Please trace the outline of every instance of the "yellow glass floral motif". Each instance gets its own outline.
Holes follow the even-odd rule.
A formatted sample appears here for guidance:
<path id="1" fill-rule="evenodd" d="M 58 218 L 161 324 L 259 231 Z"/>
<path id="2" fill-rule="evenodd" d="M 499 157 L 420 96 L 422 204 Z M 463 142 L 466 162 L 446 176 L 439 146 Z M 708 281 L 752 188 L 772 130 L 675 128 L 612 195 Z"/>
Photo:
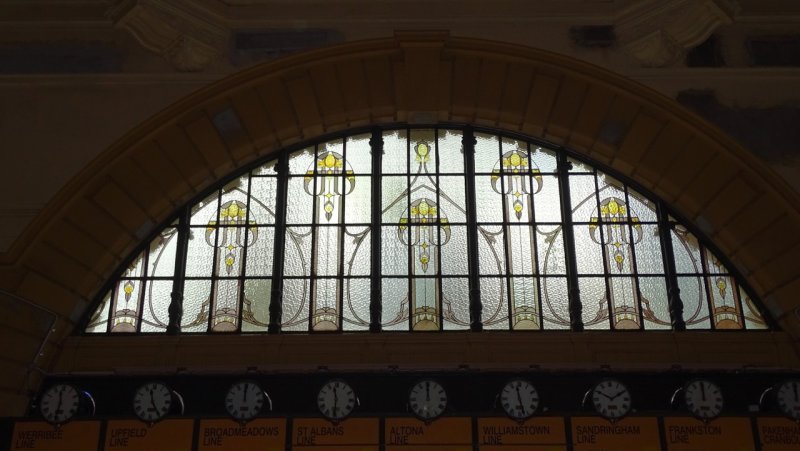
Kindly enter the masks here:
<path id="1" fill-rule="evenodd" d="M 608 265 L 615 264 L 618 273 L 622 271 L 626 261 L 626 256 L 631 255 L 630 240 L 627 228 L 627 222 L 628 208 L 624 201 L 615 197 L 610 197 L 603 200 L 600 204 L 600 217 L 591 216 L 589 229 L 592 240 L 596 243 L 605 245 L 604 250 L 607 254 Z M 630 221 L 633 234 L 633 243 L 639 243 L 642 237 L 642 228 L 639 217 L 631 214 Z M 598 227 L 602 227 L 602 237 L 598 237 Z"/>
<path id="2" fill-rule="evenodd" d="M 531 215 L 531 188 L 529 180 L 533 180 L 536 184 L 532 194 L 538 193 L 542 188 L 542 179 L 539 168 L 531 164 L 526 151 L 516 149 L 504 153 L 500 161 L 496 164 L 491 177 L 491 184 L 494 191 L 507 197 L 510 208 L 517 220 L 521 220 L 527 204 L 527 214 Z"/>
<path id="3" fill-rule="evenodd" d="M 422 198 L 413 202 L 400 218 L 398 228 L 398 237 L 403 244 L 415 246 L 418 261 L 423 272 L 427 273 L 429 265 L 433 259 L 432 254 L 435 255 L 436 247 L 446 244 L 449 240 L 451 235 L 451 229 L 447 218 L 441 214 L 435 202 L 426 198 Z M 436 224 L 440 220 L 442 236 L 440 241 Z M 411 226 L 411 236 L 410 243 L 407 239 L 406 229 Z"/>
<path id="4" fill-rule="evenodd" d="M 335 214 L 340 214 L 340 197 L 352 192 L 355 187 L 355 179 L 354 172 L 345 161 L 341 154 L 331 151 L 326 151 L 318 155 L 315 166 L 308 169 L 304 178 L 304 190 L 310 195 L 317 195 L 322 203 L 321 207 L 326 221 L 330 222 Z M 340 176 L 345 173 L 344 181 Z M 316 187 L 314 177 L 317 176 Z"/>
<path id="5" fill-rule="evenodd" d="M 230 275 L 237 261 L 237 251 L 245 246 L 245 233 L 249 231 L 251 235 L 248 239 L 247 245 L 251 246 L 258 240 L 258 229 L 252 225 L 247 228 L 239 227 L 246 224 L 247 218 L 247 208 L 245 204 L 239 201 L 231 200 L 221 206 L 219 212 L 219 242 L 214 244 L 214 234 L 217 224 L 216 220 L 210 220 L 206 229 L 205 238 L 208 245 L 214 247 L 218 247 L 221 252 L 226 252 L 223 258 L 226 273 Z"/>

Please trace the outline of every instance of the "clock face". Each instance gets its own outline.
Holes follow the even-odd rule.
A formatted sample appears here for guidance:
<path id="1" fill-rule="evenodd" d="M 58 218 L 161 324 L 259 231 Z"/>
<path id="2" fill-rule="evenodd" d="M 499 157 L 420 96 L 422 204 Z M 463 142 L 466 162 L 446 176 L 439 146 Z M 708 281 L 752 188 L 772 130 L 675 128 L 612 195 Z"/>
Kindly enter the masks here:
<path id="1" fill-rule="evenodd" d="M 603 416 L 609 419 L 617 419 L 621 418 L 629 413 L 632 406 L 630 393 L 625 385 L 616 380 L 610 379 L 598 383 L 593 389 L 591 393 L 591 398 L 596 411 Z"/>
<path id="2" fill-rule="evenodd" d="M 529 382 L 521 379 L 515 379 L 507 383 L 502 390 L 500 396 L 500 400 L 503 408 L 510 417 L 516 419 L 525 419 L 531 417 L 537 410 L 539 403 L 539 398 L 538 393 L 534 386 Z"/>
<path id="3" fill-rule="evenodd" d="M 345 382 L 341 380 L 331 380 L 324 384 L 320 390 L 317 399 L 317 404 L 320 412 L 326 417 L 332 420 L 339 420 L 344 418 L 350 414 L 354 409 L 357 401 L 354 390 Z"/>
<path id="4" fill-rule="evenodd" d="M 423 380 L 414 385 L 409 394 L 409 404 L 414 414 L 424 420 L 430 420 L 438 417 L 443 413 L 447 405 L 447 396 L 443 387 L 435 381 L 431 380 Z"/>
<path id="5" fill-rule="evenodd" d="M 694 416 L 700 419 L 707 420 L 715 418 L 721 413 L 723 406 L 723 396 L 719 387 L 715 384 L 706 380 L 696 380 L 688 383 L 684 389 L 685 402 L 688 409 Z"/>
<path id="6" fill-rule="evenodd" d="M 225 400 L 225 405 L 228 412 L 234 419 L 241 420 L 249 420 L 258 415 L 264 406 L 267 396 L 263 389 L 257 383 L 250 381 L 243 381 L 233 384 L 228 391 Z"/>
<path id="7" fill-rule="evenodd" d="M 40 403 L 40 411 L 45 420 L 54 424 L 61 424 L 73 418 L 78 411 L 80 403 L 80 394 L 77 389 L 73 386 L 65 384 L 58 384 L 49 388 L 43 393 Z"/>
<path id="8" fill-rule="evenodd" d="M 800 381 L 796 380 L 793 380 L 782 383 L 779 387 L 778 385 L 776 396 L 778 406 L 783 413 L 794 420 L 800 420 Z"/>
<path id="9" fill-rule="evenodd" d="M 173 401 L 172 391 L 165 384 L 157 382 L 150 382 L 140 387 L 134 395 L 133 404 L 134 411 L 137 417 L 146 422 L 154 422 L 159 420 L 168 414 Z"/>

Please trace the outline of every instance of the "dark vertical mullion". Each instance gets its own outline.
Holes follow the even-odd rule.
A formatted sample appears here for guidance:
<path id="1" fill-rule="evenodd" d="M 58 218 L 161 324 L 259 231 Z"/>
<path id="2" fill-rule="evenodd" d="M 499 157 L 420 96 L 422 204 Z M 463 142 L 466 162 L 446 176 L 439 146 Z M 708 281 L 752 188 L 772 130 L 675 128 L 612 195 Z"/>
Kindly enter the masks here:
<path id="1" fill-rule="evenodd" d="M 698 247 L 700 254 L 702 271 L 701 276 L 706 296 L 706 302 L 708 307 L 710 324 L 712 331 L 716 329 L 714 306 L 712 288 L 709 283 L 710 275 L 711 274 L 708 268 L 708 262 L 706 256 L 705 247 L 696 236 Z"/>
<path id="2" fill-rule="evenodd" d="M 529 173 L 522 176 L 527 178 L 530 198 L 529 206 L 530 210 L 529 214 L 530 220 L 531 235 L 533 243 L 532 252 L 533 261 L 532 276 L 536 284 L 535 292 L 536 298 L 536 304 L 540 330 L 544 330 L 544 323 L 542 301 L 542 278 L 540 271 L 538 252 L 537 220 L 535 212 L 535 199 L 534 195 L 532 170 L 533 166 L 533 153 L 530 142 L 526 142 L 528 161 L 528 169 Z M 540 170 L 539 176 L 542 177 Z M 544 183 L 544 178 L 541 182 Z"/>
<path id="3" fill-rule="evenodd" d="M 224 187 L 217 190 L 217 199 L 216 218 L 214 230 L 215 230 L 215 235 L 214 245 L 212 253 L 211 291 L 209 295 L 209 304 L 207 328 L 207 332 L 213 332 L 212 326 L 214 310 L 216 306 L 215 297 L 216 289 L 219 282 L 219 278 L 217 270 L 218 266 L 218 260 L 217 255 L 220 236 L 220 217 L 223 192 Z"/>
<path id="4" fill-rule="evenodd" d="M 185 275 L 187 262 L 189 231 L 190 214 L 191 208 L 187 206 L 182 209 L 179 217 L 179 221 L 176 232 L 176 253 L 174 270 L 173 289 L 171 293 L 171 300 L 168 310 L 169 318 L 166 333 L 169 335 L 176 335 L 180 333 L 180 327 L 182 320 L 185 283 Z M 109 320 L 111 320 L 111 311 L 109 311 Z M 112 303 L 112 307 L 114 298 L 112 296 Z M 116 287 L 112 295 L 116 292 Z"/>
<path id="5" fill-rule="evenodd" d="M 284 152 L 280 156 L 275 168 L 277 173 L 275 229 L 274 238 L 273 261 L 272 288 L 269 308 L 270 318 L 268 329 L 268 333 L 276 334 L 281 332 L 284 278 L 283 274 L 285 258 L 285 238 L 287 231 L 286 216 L 288 189 L 288 153 Z"/>
<path id="6" fill-rule="evenodd" d="M 320 175 L 318 170 L 319 144 L 315 144 L 312 161 L 312 201 L 311 234 L 311 252 L 310 271 L 308 280 L 309 286 L 309 290 L 308 307 L 309 311 L 308 320 L 308 331 L 313 333 L 313 318 L 315 313 L 316 303 L 315 297 L 316 295 L 316 282 L 318 278 L 318 261 L 317 254 L 318 250 L 319 232 L 320 227 L 317 221 L 318 207 L 318 186 Z"/>
<path id="7" fill-rule="evenodd" d="M 643 330 L 645 325 L 641 298 L 642 298 L 638 266 L 638 259 L 636 255 L 636 251 L 634 239 L 633 226 L 633 219 L 628 186 L 624 184 L 624 191 L 627 216 L 626 220 L 628 235 L 628 240 L 631 252 L 632 260 L 630 264 L 633 281 L 633 285 L 635 289 L 634 298 L 635 306 L 638 313 L 640 328 L 638 329 Z M 641 221 L 639 221 L 639 225 L 642 226 Z"/>
<path id="8" fill-rule="evenodd" d="M 249 219 L 252 213 L 250 209 L 251 205 L 252 184 L 253 176 L 252 172 L 250 172 L 248 178 L 248 182 L 246 204 L 246 211 L 243 228 L 244 238 L 244 243 L 242 251 L 241 268 L 239 276 L 240 285 L 239 290 L 238 324 L 237 328 L 240 333 L 243 328 L 243 313 L 245 293 L 247 256 L 249 244 Z"/>
<path id="9" fill-rule="evenodd" d="M 582 308 L 577 273 L 577 259 L 575 247 L 569 180 L 569 171 L 572 166 L 563 150 L 557 152 L 558 164 L 558 175 L 561 194 L 561 201 L 562 219 L 565 250 L 565 259 L 568 283 L 568 305 L 570 316 L 570 327 L 572 331 L 583 331 L 584 327 L 582 319 Z"/>
<path id="10" fill-rule="evenodd" d="M 381 331 L 382 313 L 382 270 L 381 266 L 382 248 L 382 183 L 381 176 L 382 170 L 381 166 L 383 153 L 383 146 L 382 129 L 374 128 L 371 134 L 370 144 L 372 168 L 371 191 L 371 233 L 372 237 L 371 244 L 371 284 L 370 313 L 370 332 L 376 333 Z"/>
<path id="11" fill-rule="evenodd" d="M 406 179 L 406 208 L 407 220 L 406 224 L 407 260 L 407 268 L 408 304 L 409 314 L 408 323 L 409 331 L 413 331 L 413 319 L 416 301 L 413 289 L 415 280 L 413 270 L 414 266 L 413 257 L 414 256 L 413 247 L 411 244 L 412 231 L 412 220 L 410 207 L 411 199 L 411 129 L 406 127 L 406 156 L 407 162 Z"/>
<path id="12" fill-rule="evenodd" d="M 344 239 L 347 228 L 345 219 L 346 215 L 346 181 L 348 160 L 347 159 L 347 139 L 345 136 L 342 140 L 343 149 L 342 156 L 342 166 L 341 173 L 333 180 L 336 180 L 336 188 L 340 190 L 341 202 L 341 207 L 339 210 L 338 230 L 337 234 L 338 246 L 336 284 L 338 321 L 339 319 L 338 330 L 341 332 L 344 328 L 344 270 Z"/>
<path id="13" fill-rule="evenodd" d="M 148 273 L 147 271 L 149 263 L 150 246 L 150 242 L 146 243 L 143 253 L 143 262 L 142 275 L 139 281 L 141 284 L 141 291 L 137 305 L 137 327 L 136 325 L 137 332 L 141 332 L 144 314 L 143 310 L 144 308 L 144 302 L 148 278 Z"/>
<path id="14" fill-rule="evenodd" d="M 436 203 L 437 212 L 435 222 L 437 241 L 435 248 L 437 250 L 436 263 L 437 276 L 432 280 L 436 287 L 435 291 L 436 301 L 436 309 L 439 322 L 439 330 L 441 333 L 444 329 L 443 306 L 443 285 L 442 258 L 443 254 L 442 249 L 441 231 L 442 225 L 442 213 L 441 198 L 440 194 L 441 190 L 439 144 L 438 136 L 440 131 L 434 127 L 433 131 L 434 135 L 433 140 L 433 153 L 435 157 Z M 438 297 L 436 295 L 438 290 Z"/>
<path id="15" fill-rule="evenodd" d="M 512 268 L 511 255 L 513 250 L 511 241 L 511 230 L 510 221 L 508 215 L 508 203 L 506 189 L 506 169 L 503 165 L 503 136 L 497 136 L 498 140 L 498 147 L 499 175 L 501 191 L 502 224 L 501 228 L 503 235 L 503 240 L 505 267 L 505 274 L 501 274 L 501 284 L 506 284 L 506 299 L 501 301 L 507 302 L 508 320 L 508 329 L 513 331 L 514 311 L 511 299 L 511 282 Z"/>
<path id="16" fill-rule="evenodd" d="M 470 328 L 473 331 L 483 331 L 481 291 L 479 273 L 478 234 L 476 197 L 475 148 L 477 142 L 472 127 L 467 127 L 463 130 L 462 145 L 465 168 L 465 178 L 467 213 L 467 225 L 468 267 L 469 277 L 468 281 L 469 293 Z"/>
<path id="17" fill-rule="evenodd" d="M 680 297 L 680 290 L 678 282 L 671 231 L 672 231 L 672 225 L 669 219 L 665 206 L 662 202 L 657 202 L 657 209 L 658 227 L 664 265 L 667 288 L 668 300 L 668 306 L 673 330 L 682 331 L 686 329 L 686 325 L 683 316 L 683 303 Z"/>
<path id="18" fill-rule="evenodd" d="M 608 260 L 606 249 L 605 231 L 606 223 L 602 215 L 600 204 L 600 200 L 599 177 L 597 169 L 593 169 L 595 189 L 595 196 L 596 212 L 598 219 L 597 223 L 600 234 L 600 247 L 603 264 L 604 273 L 605 275 L 603 279 L 605 285 L 605 289 L 607 304 L 609 315 L 609 330 L 615 330 L 613 302 L 611 294 L 611 269 Z"/>

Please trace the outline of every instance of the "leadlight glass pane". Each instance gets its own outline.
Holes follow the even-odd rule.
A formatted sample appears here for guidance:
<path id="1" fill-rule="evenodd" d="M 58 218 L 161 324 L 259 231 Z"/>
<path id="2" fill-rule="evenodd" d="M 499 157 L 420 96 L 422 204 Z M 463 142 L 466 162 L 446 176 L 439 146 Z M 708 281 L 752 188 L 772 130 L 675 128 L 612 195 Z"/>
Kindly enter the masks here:
<path id="1" fill-rule="evenodd" d="M 430 129 L 416 129 L 411 131 L 410 138 L 409 162 L 410 164 L 410 170 L 412 174 L 421 173 L 426 173 L 435 174 L 438 170 L 438 159 L 436 153 L 436 140 L 435 131 Z"/>
<path id="2" fill-rule="evenodd" d="M 431 277 L 416 277 L 411 279 L 412 309 L 411 328 L 416 331 L 431 331 L 440 330 L 439 309 L 439 294 L 438 279 Z"/>
<path id="3" fill-rule="evenodd" d="M 544 175 L 540 177 L 541 183 L 540 186 L 536 178 L 531 178 L 532 182 L 532 189 L 534 193 L 533 199 L 535 220 L 540 223 L 545 222 L 558 223 L 562 222 L 561 209 L 560 189 L 557 176 Z"/>
<path id="4" fill-rule="evenodd" d="M 534 274 L 536 265 L 534 260 L 536 253 L 536 238 L 534 234 L 534 228 L 530 226 L 506 226 L 506 247 L 508 251 L 508 258 L 510 266 L 510 273 L 516 275 L 530 275 Z"/>
<path id="5" fill-rule="evenodd" d="M 671 328 L 671 323 L 669 311 L 668 296 L 665 281 L 663 277 L 639 277 L 639 289 L 641 294 L 640 307 L 642 311 L 644 320 L 644 328 L 649 330 L 654 329 L 662 330 Z"/>
<path id="6" fill-rule="evenodd" d="M 272 160 L 261 166 L 253 170 L 252 173 L 255 176 L 266 176 L 277 175 L 276 166 L 278 160 Z"/>
<path id="7" fill-rule="evenodd" d="M 371 178 L 367 176 L 355 177 L 350 186 L 352 186 L 352 191 L 347 194 L 345 200 L 345 218 L 347 223 L 354 224 L 358 223 L 363 224 L 369 223 L 371 219 L 371 209 L 372 205 L 371 200 L 372 193 L 371 184 Z"/>
<path id="8" fill-rule="evenodd" d="M 355 174 L 369 174 L 372 172 L 371 149 L 369 142 L 371 138 L 370 134 L 352 135 L 346 139 L 346 158 Z"/>
<path id="9" fill-rule="evenodd" d="M 611 304 L 612 320 L 614 329 L 640 329 L 639 309 L 637 289 L 634 278 L 628 277 L 612 277 L 608 279 L 608 288 L 611 298 Z"/>
<path id="10" fill-rule="evenodd" d="M 283 322 L 281 326 L 283 331 L 308 331 L 309 323 L 310 279 L 284 279 L 283 302 Z"/>
<path id="11" fill-rule="evenodd" d="M 219 193 L 215 191 L 204 199 L 191 207 L 190 224 L 201 226 L 214 225 L 217 220 L 217 212 L 219 205 Z"/>
<path id="12" fill-rule="evenodd" d="M 583 306 L 582 317 L 585 329 L 601 329 L 606 330 L 610 328 L 609 318 L 608 303 L 606 295 L 606 287 L 605 278 L 597 277 L 582 277 L 578 279 L 581 301 Z"/>
<path id="13" fill-rule="evenodd" d="M 241 275 L 244 264 L 244 260 L 246 247 L 253 243 L 257 243 L 260 238 L 258 235 L 259 228 L 255 227 L 223 227 L 218 230 L 217 239 L 217 252 L 216 275 L 226 277 L 237 277 Z"/>
<path id="14" fill-rule="evenodd" d="M 244 297 L 242 319 L 242 332 L 266 332 L 270 321 L 269 306 L 271 299 L 272 282 L 271 279 L 251 279 L 245 280 L 244 291 Z"/>
<path id="15" fill-rule="evenodd" d="M 466 223 L 467 218 L 466 216 L 465 181 L 463 176 L 441 176 L 439 179 L 439 202 L 441 206 L 441 217 L 443 222 L 448 221 L 451 223 Z M 436 193 L 429 196 L 434 200 L 436 199 Z"/>
<path id="16" fill-rule="evenodd" d="M 343 331 L 364 331 L 369 329 L 369 323 L 370 317 L 369 308 L 371 296 L 371 284 L 369 279 L 363 278 L 344 279 L 343 321 Z"/>
<path id="17" fill-rule="evenodd" d="M 334 276 L 339 274 L 342 246 L 342 227 L 317 227 L 314 239 L 316 243 L 314 273 L 318 276 Z"/>
<path id="18" fill-rule="evenodd" d="M 341 279 L 327 278 L 318 278 L 313 281 L 312 331 L 334 331 L 339 329 L 339 298 Z"/>
<path id="19" fill-rule="evenodd" d="M 235 332 L 238 328 L 238 315 L 241 284 L 241 280 L 223 279 L 217 279 L 214 284 L 214 295 L 211 325 L 213 332 Z"/>
<path id="20" fill-rule="evenodd" d="M 680 291 L 680 296 L 684 306 L 684 320 L 688 329 L 710 329 L 708 305 L 705 288 L 702 277 L 698 276 L 682 276 L 678 278 L 678 284 Z"/>
<path id="21" fill-rule="evenodd" d="M 381 178 L 382 188 L 382 210 L 383 216 L 381 221 L 385 224 L 396 224 L 403 213 L 408 207 L 407 188 L 408 178 L 405 176 L 385 176 Z"/>
<path id="22" fill-rule="evenodd" d="M 756 330 L 763 330 L 768 328 L 766 323 L 751 297 L 747 294 L 745 290 L 740 287 L 739 291 L 744 311 L 744 318 L 747 329 Z"/>
<path id="23" fill-rule="evenodd" d="M 568 158 L 568 162 L 571 163 L 572 168 L 568 171 L 571 173 L 593 173 L 594 169 L 590 166 L 580 161 L 573 158 Z"/>
<path id="24" fill-rule="evenodd" d="M 534 164 L 543 173 L 557 173 L 557 162 L 556 153 L 552 150 L 531 146 L 531 157 Z"/>
<path id="25" fill-rule="evenodd" d="M 741 311 L 736 287 L 731 277 L 727 275 L 716 274 L 705 278 L 711 297 L 715 329 L 740 329 L 744 327 L 741 321 Z"/>
<path id="26" fill-rule="evenodd" d="M 186 273 L 187 277 L 207 277 L 211 276 L 214 262 L 214 249 L 216 245 L 217 234 L 217 230 L 211 227 L 205 228 L 193 227 L 189 229 L 189 237 L 187 250 Z"/>
<path id="27" fill-rule="evenodd" d="M 344 243 L 344 274 L 348 276 L 359 275 L 365 276 L 371 274 L 371 242 L 370 227 L 357 226 L 345 228 Z"/>
<path id="28" fill-rule="evenodd" d="M 443 225 L 439 230 L 439 239 L 443 244 L 441 252 L 442 266 L 442 273 L 446 275 L 468 275 L 467 231 L 465 226 L 449 226 Z"/>
<path id="29" fill-rule="evenodd" d="M 575 249 L 577 260 L 577 269 L 579 274 L 605 274 L 603 258 L 603 251 L 600 245 L 601 235 L 599 229 L 592 229 L 592 225 L 576 225 L 573 232 L 575 241 Z"/>
<path id="30" fill-rule="evenodd" d="M 381 262 L 383 275 L 408 275 L 408 248 L 403 242 L 409 242 L 409 231 L 407 227 L 403 230 L 398 226 L 383 226 L 381 239 L 382 255 Z"/>
<path id="31" fill-rule="evenodd" d="M 591 175 L 570 175 L 569 180 L 570 191 L 572 206 L 572 217 L 574 222 L 590 222 L 594 219 L 596 222 L 598 215 L 595 181 L 595 177 Z"/>
<path id="32" fill-rule="evenodd" d="M 569 304 L 567 281 L 565 277 L 547 277 L 541 279 L 543 297 L 542 312 L 545 329 L 569 329 L 570 325 Z"/>
<path id="33" fill-rule="evenodd" d="M 128 278 L 145 277 L 145 252 L 141 252 L 141 253 L 137 255 L 135 259 L 128 265 L 123 274 L 122 277 Z"/>
<path id="34" fill-rule="evenodd" d="M 314 192 L 315 187 L 314 183 L 315 177 L 304 178 L 298 177 L 291 177 L 288 181 L 287 219 L 287 224 L 308 224 L 312 222 L 312 207 L 314 199 L 311 194 Z"/>
<path id="35" fill-rule="evenodd" d="M 509 317 L 506 281 L 506 278 L 490 277 L 484 277 L 480 278 L 481 294 L 483 305 L 482 315 L 484 328 L 490 330 L 508 330 L 509 326 Z"/>
<path id="36" fill-rule="evenodd" d="M 183 314 L 181 328 L 181 332 L 206 332 L 208 329 L 208 321 L 209 303 L 212 283 L 211 280 L 186 280 L 184 288 Z"/>
<path id="37" fill-rule="evenodd" d="M 311 146 L 293 153 L 289 155 L 289 174 L 294 175 L 306 175 L 310 169 L 313 173 L 314 167 L 315 151 L 313 146 Z"/>
<path id="38" fill-rule="evenodd" d="M 633 236 L 636 259 L 636 269 L 639 274 L 664 274 L 663 258 L 659 232 L 659 226 L 656 224 L 642 224 L 637 228 L 634 224 L 633 229 Z"/>
<path id="39" fill-rule="evenodd" d="M 478 225 L 478 242 L 479 264 L 480 274 L 485 275 L 489 275 L 506 274 L 506 269 L 505 264 L 504 235 L 503 226 L 499 225 Z"/>
<path id="40" fill-rule="evenodd" d="M 441 282 L 442 286 L 443 300 L 442 305 L 444 330 L 464 330 L 469 329 L 470 318 L 469 309 L 469 294 L 468 279 L 464 278 L 443 278 Z"/>
<path id="41" fill-rule="evenodd" d="M 503 221 L 503 201 L 499 189 L 496 193 L 492 188 L 492 179 L 488 176 L 476 176 L 476 215 L 478 223 L 494 222 L 498 223 Z"/>
<path id="42" fill-rule="evenodd" d="M 635 212 L 640 219 L 641 222 L 657 222 L 657 209 L 656 204 L 639 193 L 628 188 L 628 201 L 632 212 Z"/>
<path id="43" fill-rule="evenodd" d="M 154 280 L 156 281 L 146 281 L 145 288 L 145 302 L 142 314 L 140 332 L 165 332 L 169 319 L 168 308 L 171 301 L 172 281 Z"/>
<path id="44" fill-rule="evenodd" d="M 163 230 L 156 238 L 152 240 L 149 247 L 148 264 L 148 276 L 155 277 L 172 277 L 174 274 L 176 253 L 177 241 L 177 229 L 170 227 Z"/>
<path id="45" fill-rule="evenodd" d="M 122 279 L 117 282 L 115 289 L 115 295 L 111 310 L 111 332 L 117 332 L 128 333 L 137 331 L 139 319 L 139 307 L 142 297 L 143 281 L 138 279 Z"/>
<path id="46" fill-rule="evenodd" d="M 537 236 L 537 247 L 540 271 L 542 274 L 551 275 L 561 275 L 566 274 L 566 264 L 563 234 L 561 225 L 535 225 Z"/>
<path id="47" fill-rule="evenodd" d="M 275 219 L 277 188 L 277 178 L 271 177 L 255 177 L 251 179 L 251 192 L 249 211 L 249 219 L 257 224 L 275 224 Z"/>
<path id="48" fill-rule="evenodd" d="M 246 257 L 246 276 L 251 277 L 258 277 L 271 276 L 273 271 L 274 245 L 274 235 L 275 231 L 273 227 L 260 227 L 249 229 L 249 239 Z"/>
<path id="49" fill-rule="evenodd" d="M 462 144 L 462 132 L 457 130 L 438 130 L 438 148 L 440 165 L 439 169 L 441 173 L 464 173 L 464 158 Z"/>
<path id="50" fill-rule="evenodd" d="M 513 277 L 508 280 L 512 308 L 511 321 L 511 327 L 515 330 L 536 330 L 541 329 L 539 315 L 539 307 L 537 287 L 537 279 L 532 277 Z"/>
<path id="51" fill-rule="evenodd" d="M 609 175 L 602 173 L 598 173 L 598 193 L 600 200 L 600 211 L 602 219 L 608 221 L 629 221 L 629 210 L 623 184 Z"/>
<path id="52" fill-rule="evenodd" d="M 475 133 L 476 142 L 475 147 L 475 170 L 477 174 L 488 174 L 493 172 L 500 157 L 500 153 L 499 140 L 497 136 L 480 133 Z"/>
<path id="53" fill-rule="evenodd" d="M 382 283 L 382 317 L 381 321 L 383 330 L 406 331 L 409 329 L 408 311 L 408 280 L 404 278 L 383 278 Z"/>
<path id="54" fill-rule="evenodd" d="M 102 299 L 101 303 L 95 310 L 90 318 L 85 331 L 87 333 L 104 333 L 108 332 L 108 321 L 111 302 L 112 291 L 108 291 Z"/>
<path id="55" fill-rule="evenodd" d="M 219 218 L 220 224 L 245 224 L 250 219 L 248 213 L 248 203 L 249 177 L 246 175 L 235 179 L 224 186 L 222 190 L 221 203 L 219 211 Z"/>
<path id="56" fill-rule="evenodd" d="M 311 254 L 312 246 L 311 227 L 287 227 L 286 230 L 284 258 L 284 276 L 310 276 L 311 272 Z"/>
<path id="57" fill-rule="evenodd" d="M 695 237 L 682 226 L 676 225 L 672 231 L 672 237 L 673 253 L 675 258 L 676 272 L 679 274 L 689 274 L 702 273 L 702 265 L 700 255 L 699 243 Z"/>
<path id="58" fill-rule="evenodd" d="M 382 158 L 382 170 L 383 174 L 408 174 L 408 143 L 406 139 L 406 133 L 403 129 L 398 131 L 387 131 L 383 132 L 384 152 Z"/>

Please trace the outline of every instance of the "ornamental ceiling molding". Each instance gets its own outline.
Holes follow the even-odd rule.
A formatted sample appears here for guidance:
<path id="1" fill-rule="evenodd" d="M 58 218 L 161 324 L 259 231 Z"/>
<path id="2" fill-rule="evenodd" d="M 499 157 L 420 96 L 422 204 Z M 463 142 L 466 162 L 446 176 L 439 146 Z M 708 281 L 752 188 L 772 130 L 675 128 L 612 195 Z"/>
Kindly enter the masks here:
<path id="1" fill-rule="evenodd" d="M 129 32 L 147 49 L 160 55 L 176 69 L 183 72 L 194 72 L 201 71 L 226 52 L 230 32 L 224 27 L 219 25 L 193 2 L 164 2 L 153 0 L 121 0 L 108 10 L 108 14 L 115 26 Z"/>
<path id="2" fill-rule="evenodd" d="M 685 51 L 701 43 L 709 37 L 713 31 L 721 25 L 732 23 L 740 9 L 737 0 L 644 0 L 635 4 L 620 13 L 616 21 L 615 29 L 623 50 L 639 61 L 643 67 L 663 67 L 668 66 L 681 59 Z"/>

